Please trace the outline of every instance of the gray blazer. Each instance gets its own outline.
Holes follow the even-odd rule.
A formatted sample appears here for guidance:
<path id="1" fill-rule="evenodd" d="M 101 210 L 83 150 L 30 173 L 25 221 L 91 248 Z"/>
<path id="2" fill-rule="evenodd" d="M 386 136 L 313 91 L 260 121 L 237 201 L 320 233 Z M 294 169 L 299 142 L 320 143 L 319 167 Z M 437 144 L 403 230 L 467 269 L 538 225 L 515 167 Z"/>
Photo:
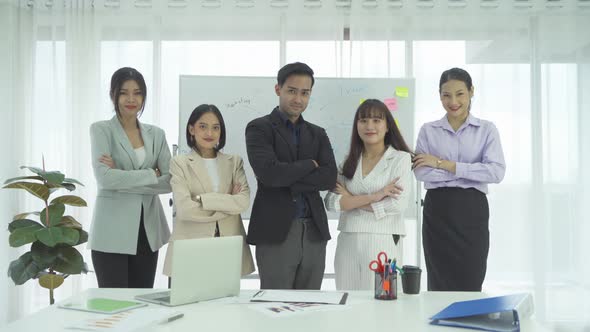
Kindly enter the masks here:
<path id="1" fill-rule="evenodd" d="M 89 234 L 88 248 L 103 252 L 129 254 L 136 254 L 139 226 L 142 206 L 144 213 L 144 222 L 147 236 L 151 249 L 155 251 L 168 242 L 170 233 L 164 212 L 158 195 L 171 192 L 169 166 L 171 155 L 163 130 L 155 126 L 139 123 L 146 153 L 145 161 L 139 166 L 135 152 L 118 118 L 114 116 L 111 120 L 97 122 L 91 125 L 90 130 L 92 164 L 98 187 L 91 228 Z M 99 161 L 100 155 L 109 154 L 116 164 L 116 169 L 112 169 Z M 160 169 L 161 176 L 157 178 L 154 168 Z"/>

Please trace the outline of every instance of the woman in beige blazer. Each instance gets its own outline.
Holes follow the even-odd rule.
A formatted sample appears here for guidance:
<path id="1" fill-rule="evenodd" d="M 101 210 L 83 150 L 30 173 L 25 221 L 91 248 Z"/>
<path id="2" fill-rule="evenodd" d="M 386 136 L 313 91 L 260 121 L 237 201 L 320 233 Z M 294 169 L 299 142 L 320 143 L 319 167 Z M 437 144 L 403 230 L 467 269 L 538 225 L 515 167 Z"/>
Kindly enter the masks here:
<path id="1" fill-rule="evenodd" d="M 225 146 L 226 135 L 225 126 L 222 115 L 216 106 L 203 104 L 194 109 L 188 121 L 186 129 L 187 145 L 193 149 L 189 154 L 175 156 L 170 163 L 171 183 L 175 206 L 175 218 L 171 238 L 164 265 L 164 274 L 170 277 L 174 240 L 239 235 L 245 237 L 245 231 L 240 214 L 248 208 L 250 201 L 249 188 L 245 174 L 242 160 L 239 156 L 226 154 L 219 151 Z M 250 249 L 244 239 L 243 244 L 242 275 L 254 272 L 254 265 Z"/>
<path id="2" fill-rule="evenodd" d="M 89 237 L 88 248 L 92 249 L 92 259 L 99 287 L 114 288 L 149 288 L 153 287 L 158 257 L 158 249 L 167 243 L 170 233 L 159 195 L 171 192 L 169 166 L 171 156 L 163 129 L 139 122 L 138 118 L 144 109 L 146 94 L 146 85 L 143 76 L 135 69 L 126 67 L 118 70 L 112 76 L 110 94 L 116 114 L 112 119 L 93 123 L 90 129 L 92 164 L 98 188 Z"/>

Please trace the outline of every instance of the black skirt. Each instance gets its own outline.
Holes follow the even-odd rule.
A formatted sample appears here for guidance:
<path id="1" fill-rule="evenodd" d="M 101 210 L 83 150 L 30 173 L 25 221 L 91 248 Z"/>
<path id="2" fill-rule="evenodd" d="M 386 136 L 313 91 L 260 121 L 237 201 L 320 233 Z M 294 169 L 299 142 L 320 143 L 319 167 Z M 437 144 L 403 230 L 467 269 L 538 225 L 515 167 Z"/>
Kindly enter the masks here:
<path id="1" fill-rule="evenodd" d="M 481 291 L 482 284 L 485 278 L 489 245 L 489 205 L 485 194 L 473 188 L 440 188 L 428 190 L 424 201 L 423 218 L 423 242 L 429 291 Z"/>

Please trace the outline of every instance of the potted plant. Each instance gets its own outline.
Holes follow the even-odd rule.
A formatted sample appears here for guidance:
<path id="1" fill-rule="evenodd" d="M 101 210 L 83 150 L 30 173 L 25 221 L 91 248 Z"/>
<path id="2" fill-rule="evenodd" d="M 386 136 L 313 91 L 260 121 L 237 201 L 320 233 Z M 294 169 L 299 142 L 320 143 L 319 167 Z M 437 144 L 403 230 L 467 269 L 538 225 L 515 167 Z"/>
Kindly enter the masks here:
<path id="1" fill-rule="evenodd" d="M 49 290 L 50 304 L 54 303 L 53 290 L 59 287 L 69 275 L 84 273 L 88 271 L 80 252 L 74 247 L 87 241 L 88 233 L 82 229 L 82 225 L 70 215 L 64 215 L 66 205 L 73 206 L 87 206 L 86 202 L 80 197 L 73 195 L 64 195 L 56 197 L 50 200 L 50 196 L 61 189 L 72 191 L 79 185 L 84 185 L 75 179 L 66 178 L 60 171 L 46 171 L 35 167 L 21 166 L 20 169 L 27 169 L 37 175 L 23 176 L 6 180 L 3 188 L 22 189 L 42 200 L 45 207 L 40 211 L 24 212 L 14 216 L 8 227 L 9 233 L 9 243 L 11 247 L 19 247 L 24 245 L 31 244 L 29 251 L 10 263 L 8 270 L 8 274 L 16 285 L 21 285 L 30 279 L 38 279 L 40 285 Z"/>

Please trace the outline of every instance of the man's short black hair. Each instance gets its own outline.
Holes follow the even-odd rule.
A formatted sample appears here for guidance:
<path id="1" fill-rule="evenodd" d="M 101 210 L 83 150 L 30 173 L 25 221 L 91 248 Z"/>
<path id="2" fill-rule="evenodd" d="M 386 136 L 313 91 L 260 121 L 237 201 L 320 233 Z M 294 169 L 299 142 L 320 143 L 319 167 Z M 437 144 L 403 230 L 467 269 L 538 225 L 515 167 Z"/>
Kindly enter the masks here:
<path id="1" fill-rule="evenodd" d="M 312 81 L 312 88 L 315 82 L 314 77 L 314 72 L 307 64 L 299 62 L 296 62 L 285 65 L 278 71 L 277 78 L 277 83 L 281 88 L 289 76 L 294 75 L 306 75 L 310 77 Z"/>

